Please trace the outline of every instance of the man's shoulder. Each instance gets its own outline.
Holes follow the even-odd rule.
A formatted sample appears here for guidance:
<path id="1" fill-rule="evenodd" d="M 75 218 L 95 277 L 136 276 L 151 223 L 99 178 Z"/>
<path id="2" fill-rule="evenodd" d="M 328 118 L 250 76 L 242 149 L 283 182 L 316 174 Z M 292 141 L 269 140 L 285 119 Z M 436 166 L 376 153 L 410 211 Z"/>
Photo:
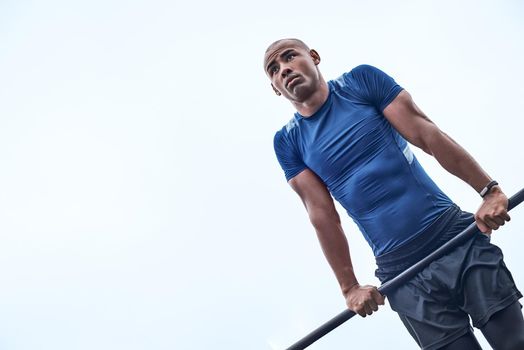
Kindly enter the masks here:
<path id="1" fill-rule="evenodd" d="M 285 129 L 287 133 L 291 132 L 291 130 L 292 130 L 298 126 L 298 122 L 294 115 L 284 127 L 282 130 L 284 130 Z"/>
<path id="2" fill-rule="evenodd" d="M 298 122 L 294 116 L 288 123 L 275 133 L 273 141 L 274 147 L 277 152 L 282 151 L 289 148 L 290 145 L 295 143 L 292 141 L 297 139 L 295 133 L 298 128 Z M 295 134 L 295 136 L 292 135 Z"/>
<path id="3" fill-rule="evenodd" d="M 352 72 L 356 74 L 360 73 L 364 73 L 371 72 L 378 70 L 376 67 L 368 64 L 360 64 L 352 69 L 350 72 Z"/>
<path id="4" fill-rule="evenodd" d="M 280 137 L 285 137 L 294 130 L 294 129 L 298 127 L 298 123 L 297 119 L 293 116 L 283 127 L 276 132 L 275 137 L 275 138 Z"/>
<path id="5" fill-rule="evenodd" d="M 343 86 L 350 85 L 356 80 L 362 77 L 362 76 L 375 73 L 378 69 L 372 65 L 366 64 L 360 64 L 351 69 L 332 81 L 331 82 L 337 86 Z"/>

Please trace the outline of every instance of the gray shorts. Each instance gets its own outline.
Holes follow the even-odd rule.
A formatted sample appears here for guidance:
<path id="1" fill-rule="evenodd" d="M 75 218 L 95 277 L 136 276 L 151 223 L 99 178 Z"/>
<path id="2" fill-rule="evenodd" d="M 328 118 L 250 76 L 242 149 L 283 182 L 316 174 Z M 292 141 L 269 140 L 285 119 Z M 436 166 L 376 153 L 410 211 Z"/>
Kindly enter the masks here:
<path id="1" fill-rule="evenodd" d="M 387 296 L 392 309 L 398 313 L 403 323 L 420 347 L 428 350 L 437 349 L 450 343 L 471 331 L 470 318 L 475 327 L 482 328 L 493 314 L 507 307 L 522 297 L 514 282 L 510 272 L 504 264 L 502 250 L 491 243 L 489 237 L 477 231 L 472 238 L 450 253 L 433 262 L 411 280 Z M 424 232 L 431 240 L 430 245 L 441 244 L 460 232 L 474 221 L 473 215 L 454 208 L 442 217 L 439 224 L 432 227 L 430 232 Z M 381 261 L 376 275 L 383 281 L 388 280 L 405 268 L 405 260 L 401 263 L 389 263 L 402 256 L 401 251 L 419 254 L 423 254 L 424 247 L 419 238 L 401 249 L 388 254 L 387 259 L 377 258 L 377 263 Z M 408 256 L 408 260 L 413 256 Z"/>

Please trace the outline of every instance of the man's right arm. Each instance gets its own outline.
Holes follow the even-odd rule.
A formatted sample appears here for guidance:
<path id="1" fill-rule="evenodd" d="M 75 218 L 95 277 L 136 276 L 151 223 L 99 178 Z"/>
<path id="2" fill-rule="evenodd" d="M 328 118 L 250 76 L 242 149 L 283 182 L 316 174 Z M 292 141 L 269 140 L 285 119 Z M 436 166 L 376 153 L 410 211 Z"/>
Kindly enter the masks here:
<path id="1" fill-rule="evenodd" d="M 324 254 L 334 272 L 346 301 L 347 306 L 361 316 L 371 315 L 373 311 L 377 311 L 379 305 L 384 305 L 384 298 L 374 286 L 360 286 L 354 273 L 347 240 L 341 225 L 340 219 L 332 198 L 324 183 L 310 169 L 305 169 L 293 178 L 289 180 L 289 184 L 302 200 L 308 213 L 311 222 L 315 229 Z"/>

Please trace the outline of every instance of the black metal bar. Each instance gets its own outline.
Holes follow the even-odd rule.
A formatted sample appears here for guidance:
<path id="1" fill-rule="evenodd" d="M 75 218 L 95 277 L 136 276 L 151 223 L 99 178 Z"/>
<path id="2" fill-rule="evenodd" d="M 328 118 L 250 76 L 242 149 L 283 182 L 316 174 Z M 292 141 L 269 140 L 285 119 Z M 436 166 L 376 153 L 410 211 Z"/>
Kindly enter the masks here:
<path id="1" fill-rule="evenodd" d="M 403 284 L 408 280 L 412 278 L 425 267 L 430 263 L 451 251 L 466 241 L 477 229 L 476 224 L 474 222 L 459 234 L 426 257 L 397 276 L 379 287 L 378 289 L 381 294 L 386 295 L 396 288 Z M 303 350 L 313 343 L 351 318 L 356 314 L 352 311 L 347 309 L 342 312 L 310 333 L 306 336 L 291 346 L 286 350 Z M 522 189 L 510 198 L 508 204 L 508 210 L 512 209 L 524 201 L 524 189 Z"/>

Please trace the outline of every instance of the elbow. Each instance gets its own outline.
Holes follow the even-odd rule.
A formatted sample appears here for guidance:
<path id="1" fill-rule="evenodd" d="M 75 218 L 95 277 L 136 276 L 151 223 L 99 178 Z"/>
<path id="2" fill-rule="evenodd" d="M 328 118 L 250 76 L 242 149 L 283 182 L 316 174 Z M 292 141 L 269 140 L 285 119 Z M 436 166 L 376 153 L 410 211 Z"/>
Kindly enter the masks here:
<path id="1" fill-rule="evenodd" d="M 421 143 L 419 147 L 421 149 L 426 153 L 432 156 L 434 155 L 434 154 L 430 145 L 426 143 Z"/>
<path id="2" fill-rule="evenodd" d="M 323 225 L 323 222 L 325 222 L 325 220 L 319 213 L 313 212 L 309 212 L 309 220 L 313 227 L 317 229 Z"/>
<path id="3" fill-rule="evenodd" d="M 416 139 L 414 144 L 421 149 L 426 153 L 433 156 L 435 155 L 435 150 L 442 146 L 442 143 L 447 139 L 447 135 L 442 132 L 442 131 L 435 126 L 428 129 Z"/>
<path id="4" fill-rule="evenodd" d="M 314 229 L 319 229 L 326 226 L 326 225 L 335 223 L 336 224 L 340 224 L 340 218 L 335 208 L 328 209 L 318 208 L 310 208 L 308 211 L 309 217 L 311 224 L 316 228 Z"/>

